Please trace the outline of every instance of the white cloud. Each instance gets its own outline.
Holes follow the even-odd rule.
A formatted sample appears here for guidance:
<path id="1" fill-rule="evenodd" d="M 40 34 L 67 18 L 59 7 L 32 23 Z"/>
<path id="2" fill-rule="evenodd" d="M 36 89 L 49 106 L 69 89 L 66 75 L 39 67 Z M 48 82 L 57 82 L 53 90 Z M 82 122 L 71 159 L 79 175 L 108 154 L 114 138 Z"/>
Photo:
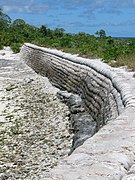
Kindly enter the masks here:
<path id="1" fill-rule="evenodd" d="M 100 13 L 113 14 L 119 15 L 122 14 L 122 11 L 118 9 L 114 8 L 103 8 L 98 12 Z"/>
<path id="2" fill-rule="evenodd" d="M 19 12 L 23 12 L 23 8 L 18 6 L 12 6 L 4 5 L 3 8 L 4 12 L 12 12 L 10 11 Z"/>
<path id="3" fill-rule="evenodd" d="M 21 12 L 30 13 L 37 13 L 39 14 L 44 13 L 48 10 L 48 6 L 44 3 L 40 2 L 40 4 L 38 0 L 29 0 L 28 2 L 26 1 L 22 1 L 18 2 L 17 0 L 6 0 L 1 2 L 1 0 L 0 1 L 0 6 L 6 13 L 11 12 L 16 12 L 23 13 Z"/>
<path id="4" fill-rule="evenodd" d="M 33 4 L 30 5 L 32 6 L 27 6 L 27 12 L 30 13 L 38 13 L 39 14 L 46 13 L 48 9 L 48 6 L 43 4 L 37 4 L 33 3 Z"/>
<path id="5" fill-rule="evenodd" d="M 7 12 L 15 11 L 19 12 L 36 13 L 43 13 L 50 9 L 52 9 L 58 7 L 58 8 L 61 7 L 65 9 L 75 9 L 84 8 L 86 12 L 88 10 L 94 11 L 95 10 L 101 9 L 108 6 L 109 4 L 109 7 L 118 9 L 119 8 L 131 8 L 135 7 L 135 0 L 61 0 L 45 0 L 47 1 L 41 0 L 4 0 L 0 0 L 0 7 L 1 7 Z"/>

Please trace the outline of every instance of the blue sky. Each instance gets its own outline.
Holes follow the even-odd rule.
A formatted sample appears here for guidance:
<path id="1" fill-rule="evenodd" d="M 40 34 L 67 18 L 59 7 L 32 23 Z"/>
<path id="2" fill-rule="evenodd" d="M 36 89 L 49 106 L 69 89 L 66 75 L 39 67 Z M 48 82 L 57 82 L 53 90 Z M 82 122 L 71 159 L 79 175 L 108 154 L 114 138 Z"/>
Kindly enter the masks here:
<path id="1" fill-rule="evenodd" d="M 58 27 L 60 28 L 64 28 L 66 32 L 72 33 L 85 32 L 90 34 L 94 34 L 97 30 L 104 29 L 109 37 L 109 35 L 115 37 L 135 37 L 135 0 L 0 0 L 0 6 L 4 11 L 6 13 L 12 18 L 12 20 L 19 18 L 24 19 L 26 22 L 36 26 L 46 25 L 49 28 L 54 29 Z"/>

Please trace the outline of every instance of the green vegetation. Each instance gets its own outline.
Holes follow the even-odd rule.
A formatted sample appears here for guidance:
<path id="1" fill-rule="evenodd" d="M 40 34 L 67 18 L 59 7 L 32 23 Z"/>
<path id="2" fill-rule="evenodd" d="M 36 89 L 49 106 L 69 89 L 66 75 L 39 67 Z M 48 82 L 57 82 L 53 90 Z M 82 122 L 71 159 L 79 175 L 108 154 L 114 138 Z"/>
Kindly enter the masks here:
<path id="1" fill-rule="evenodd" d="M 0 9 L 0 50 L 5 46 L 10 46 L 15 53 L 19 52 L 21 46 L 26 42 L 34 43 L 35 44 L 46 47 L 50 47 L 60 49 L 66 52 L 78 54 L 81 56 L 91 58 L 101 58 L 107 63 L 109 63 L 114 66 L 128 65 L 128 67 L 135 70 L 135 38 L 123 39 L 119 39 L 106 36 L 106 32 L 102 29 L 98 31 L 93 35 L 87 34 L 83 32 L 76 34 L 65 33 L 65 30 L 62 28 L 57 28 L 52 30 L 43 25 L 41 27 L 37 27 L 27 24 L 24 20 L 20 19 L 16 19 L 16 20 L 12 22 L 10 17 L 7 15 Z"/>

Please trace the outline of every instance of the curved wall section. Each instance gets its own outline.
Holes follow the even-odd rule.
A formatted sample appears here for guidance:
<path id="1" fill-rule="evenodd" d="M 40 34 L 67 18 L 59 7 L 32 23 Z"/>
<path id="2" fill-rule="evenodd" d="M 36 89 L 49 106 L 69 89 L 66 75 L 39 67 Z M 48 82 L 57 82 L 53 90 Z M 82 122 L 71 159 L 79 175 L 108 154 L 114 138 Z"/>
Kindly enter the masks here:
<path id="1" fill-rule="evenodd" d="M 123 116 L 124 113 L 128 111 L 133 111 L 135 104 L 135 100 L 133 90 L 134 89 L 129 81 L 125 76 L 109 66 L 97 60 L 91 60 L 79 57 L 59 51 L 40 47 L 28 43 L 24 44 L 21 50 L 21 56 L 26 63 L 33 69 L 38 73 L 44 76 L 47 76 L 52 83 L 54 85 L 62 90 L 66 90 L 69 92 L 77 93 L 81 96 L 88 111 L 91 115 L 93 119 L 97 124 L 97 131 L 101 127 L 107 123 L 108 125 L 104 126 L 108 128 L 110 123 L 115 122 L 117 125 L 116 120 Z M 87 165 L 92 161 L 93 163 L 92 157 L 95 157 L 93 149 L 92 156 L 90 161 L 88 162 L 89 157 L 88 152 L 88 144 L 94 142 L 94 138 L 100 136 L 100 132 L 103 133 L 103 128 L 98 132 L 98 133 L 88 140 L 72 154 L 64 165 L 57 168 L 56 173 L 54 169 L 54 176 L 49 176 L 53 178 L 56 174 L 63 179 L 68 179 L 68 180 L 81 177 L 81 175 L 77 174 L 77 170 L 70 173 L 71 177 L 69 176 L 69 172 L 72 168 L 73 161 L 75 163 L 77 156 L 82 163 L 84 160 Z M 93 177 L 100 176 L 94 174 L 95 171 L 93 168 L 93 176 L 90 175 L 88 179 L 92 179 Z M 99 141 L 94 146 L 100 148 L 97 144 L 104 143 L 99 137 Z M 75 155 L 82 153 L 82 157 L 86 155 L 88 157 L 83 159 L 79 156 Z M 83 175 L 85 179 L 87 179 L 85 173 L 87 168 L 85 167 Z M 118 175 L 120 173 L 120 179 L 123 175 L 123 172 L 118 173 L 121 170 L 117 170 Z M 78 161 L 76 167 L 78 168 L 81 166 Z M 95 165 L 95 170 L 99 165 L 100 164 Z M 67 167 L 65 169 L 61 170 L 63 167 Z M 87 151 L 87 155 L 83 152 Z M 110 164 L 110 168 L 112 168 L 112 164 Z M 86 146 L 85 151 L 83 148 Z M 102 164 L 101 167 L 106 165 Z M 106 134 L 109 134 L 108 130 Z M 100 171 L 102 170 L 98 167 Z M 44 179 L 49 179 L 48 177 Z M 122 114 L 121 116 L 118 115 Z M 72 163 L 71 162 L 72 157 Z"/>
<path id="2" fill-rule="evenodd" d="M 100 62 L 91 61 L 87 59 L 80 58 L 72 55 L 63 53 L 59 51 L 46 49 L 44 48 L 40 48 L 34 45 L 26 44 L 22 47 L 21 53 L 22 51 L 23 56 L 22 56 L 26 63 L 38 73 L 44 76 L 47 76 L 52 83 L 54 85 L 63 90 L 71 91 L 80 95 L 84 101 L 87 108 L 89 112 L 97 123 L 97 130 L 102 126 L 109 120 L 116 118 L 126 104 L 122 100 L 122 94 L 121 89 L 117 86 L 117 82 L 113 81 L 114 74 L 111 70 L 110 67 Z"/>

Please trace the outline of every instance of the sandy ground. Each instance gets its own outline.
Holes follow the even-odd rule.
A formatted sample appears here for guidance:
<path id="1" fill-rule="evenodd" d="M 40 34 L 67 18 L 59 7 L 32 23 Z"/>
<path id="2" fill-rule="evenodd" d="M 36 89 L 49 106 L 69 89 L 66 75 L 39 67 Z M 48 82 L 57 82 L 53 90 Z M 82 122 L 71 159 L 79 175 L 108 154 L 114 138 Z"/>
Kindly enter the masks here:
<path id="1" fill-rule="evenodd" d="M 26 65 L 21 60 L 19 57 L 19 54 L 14 54 L 9 47 L 7 47 L 0 51 L 0 179 L 3 180 L 9 179 L 12 180 L 18 179 L 23 180 L 34 180 L 41 179 L 43 173 L 48 172 L 50 168 L 54 167 L 63 157 L 67 156 L 71 146 L 72 136 L 69 132 L 69 112 L 68 107 L 64 104 L 60 102 L 56 95 L 58 89 L 54 88 L 49 82 L 47 78 L 39 76 L 34 72 Z"/>

